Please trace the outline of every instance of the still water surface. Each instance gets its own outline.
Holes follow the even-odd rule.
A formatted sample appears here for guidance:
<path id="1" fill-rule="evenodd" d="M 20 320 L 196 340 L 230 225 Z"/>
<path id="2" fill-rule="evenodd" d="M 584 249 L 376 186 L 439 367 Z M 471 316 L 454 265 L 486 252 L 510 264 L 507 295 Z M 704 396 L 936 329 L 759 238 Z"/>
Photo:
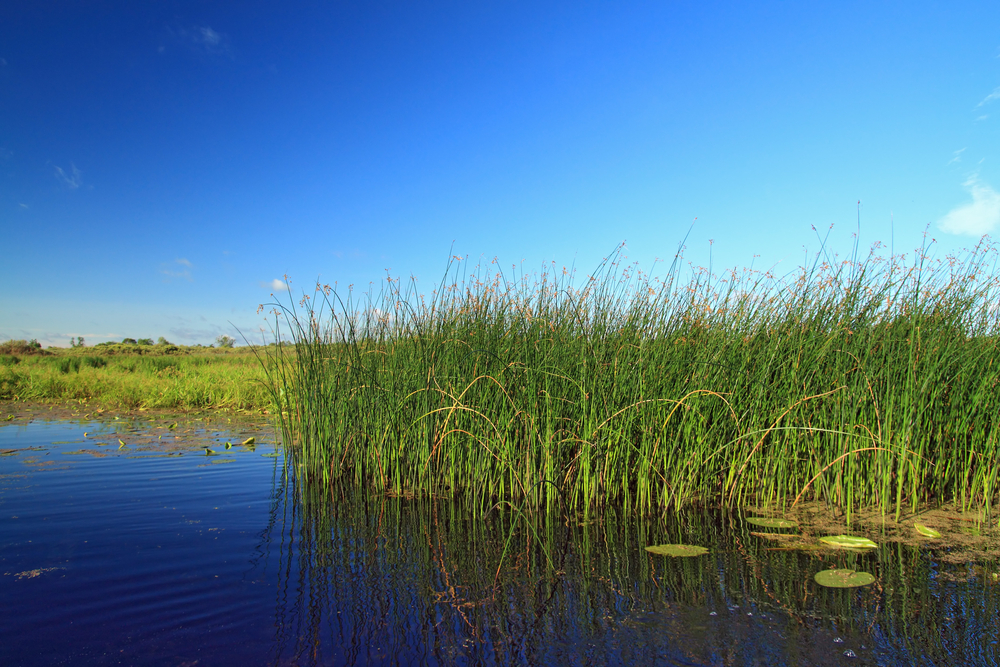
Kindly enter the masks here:
<path id="1" fill-rule="evenodd" d="M 612 664 L 675 665 L 1000 665 L 1000 587 L 995 560 L 961 561 L 945 550 L 887 540 L 871 553 L 798 550 L 756 535 L 740 516 L 697 511 L 654 520 L 618 516 L 529 518 L 508 506 L 477 518 L 447 499 L 361 498 L 340 493 L 311 498 L 282 473 L 283 459 L 275 456 L 274 434 L 261 426 L 123 421 L 33 421 L 0 428 L 0 665 Z M 841 590 L 820 588 L 811 577 L 834 565 L 872 572 L 878 581 L 864 588 Z M 706 557 L 671 559 L 644 552 L 646 545 L 680 542 L 707 546 Z M 255 446 L 224 447 L 254 435 Z"/>

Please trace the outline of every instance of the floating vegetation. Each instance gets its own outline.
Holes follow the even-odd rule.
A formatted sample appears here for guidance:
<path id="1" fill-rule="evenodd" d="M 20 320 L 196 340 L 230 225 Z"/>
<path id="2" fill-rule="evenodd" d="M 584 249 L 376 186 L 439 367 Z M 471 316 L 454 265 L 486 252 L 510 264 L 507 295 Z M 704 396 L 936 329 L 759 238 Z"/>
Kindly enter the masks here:
<path id="1" fill-rule="evenodd" d="M 870 585 L 876 580 L 874 576 L 866 572 L 857 572 L 851 569 L 829 569 L 820 571 L 814 576 L 814 580 L 819 584 L 825 587 L 834 588 L 852 588 Z"/>
<path id="2" fill-rule="evenodd" d="M 794 520 L 774 518 L 756 517 L 749 517 L 744 520 L 751 524 L 763 527 L 785 529 L 798 527 L 798 523 Z"/>
<path id="3" fill-rule="evenodd" d="M 242 442 L 241 444 L 245 446 L 252 445 L 256 444 L 255 443 L 255 437 L 251 436 Z"/>
<path id="4" fill-rule="evenodd" d="M 964 507 L 990 507 L 1000 494 L 1000 399 L 997 249 L 985 242 L 964 255 L 936 259 L 923 247 L 912 258 L 882 256 L 879 248 L 842 260 L 824 247 L 816 259 L 784 277 L 748 270 L 717 276 L 704 269 L 686 273 L 680 256 L 658 277 L 647 275 L 616 253 L 584 279 L 549 266 L 534 274 L 453 260 L 434 291 L 389 276 L 378 293 L 359 294 L 320 284 L 297 303 L 274 304 L 276 345 L 259 349 L 292 468 L 307 484 L 357 486 L 377 495 L 408 494 L 431 498 L 443 488 L 484 514 L 500 500 L 535 509 L 588 513 L 612 506 L 643 513 L 677 509 L 696 500 L 730 507 L 819 501 L 846 514 L 867 506 L 896 519 L 926 503 L 960 500 Z"/>
<path id="5" fill-rule="evenodd" d="M 681 544 L 664 544 L 666 545 L 648 546 L 644 549 L 651 553 L 659 555 L 675 557 L 692 557 L 707 554 L 709 550 L 705 547 Z"/>
<path id="6" fill-rule="evenodd" d="M 919 534 L 924 537 L 931 538 L 941 538 L 942 536 L 940 532 L 936 530 L 923 525 L 918 523 L 914 523 L 914 527 Z"/>
<path id="7" fill-rule="evenodd" d="M 3 573 L 7 576 L 13 576 L 18 580 L 31 579 L 36 578 L 45 573 L 67 569 L 64 567 L 47 567 L 45 568 L 38 568 L 15 573 Z"/>
<path id="8" fill-rule="evenodd" d="M 864 549 L 877 548 L 878 544 L 866 538 L 846 535 L 838 535 L 834 536 L 828 536 L 819 538 L 822 543 L 839 548 Z"/>

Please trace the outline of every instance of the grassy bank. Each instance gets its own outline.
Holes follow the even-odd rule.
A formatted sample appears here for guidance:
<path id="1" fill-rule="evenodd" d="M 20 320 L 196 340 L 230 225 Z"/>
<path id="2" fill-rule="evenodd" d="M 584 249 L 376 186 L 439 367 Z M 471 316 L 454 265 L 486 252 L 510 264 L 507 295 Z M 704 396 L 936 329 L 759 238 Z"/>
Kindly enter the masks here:
<path id="1" fill-rule="evenodd" d="M 0 400 L 41 401 L 83 400 L 107 407 L 135 409 L 150 408 L 194 409 L 215 408 L 236 411 L 262 412 L 271 408 L 271 398 L 264 384 L 265 376 L 254 354 L 245 348 L 212 348 L 165 345 L 104 345 L 63 349 L 32 349 L 28 346 L 11 344 L 0 350 Z"/>
<path id="2" fill-rule="evenodd" d="M 643 512 L 679 507 L 688 502 L 793 504 L 797 499 L 819 499 L 844 508 L 870 506 L 889 514 L 928 501 L 956 500 L 961 506 L 988 506 L 997 501 L 1000 464 L 996 249 L 984 244 L 960 257 L 879 257 L 877 247 L 867 258 L 842 260 L 824 255 L 787 277 L 751 271 L 716 277 L 706 271 L 682 272 L 678 263 L 656 280 L 612 258 L 583 281 L 562 270 L 524 276 L 455 262 L 435 292 L 422 296 L 414 283 L 390 281 L 378 295 L 339 294 L 324 285 L 303 301 L 274 310 L 278 329 L 295 337 L 296 362 L 282 365 L 281 354 L 271 356 L 270 378 L 284 410 L 285 441 L 298 468 L 311 484 L 348 483 L 391 494 L 454 494 L 483 509 L 502 499 L 538 508 L 560 506 L 585 513 L 609 504 Z"/>

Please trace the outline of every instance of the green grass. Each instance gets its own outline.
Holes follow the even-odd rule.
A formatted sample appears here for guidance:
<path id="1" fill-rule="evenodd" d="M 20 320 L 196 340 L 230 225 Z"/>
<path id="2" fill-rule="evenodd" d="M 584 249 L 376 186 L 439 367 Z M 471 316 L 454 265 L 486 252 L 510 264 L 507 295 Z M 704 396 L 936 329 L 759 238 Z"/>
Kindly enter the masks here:
<path id="1" fill-rule="evenodd" d="M 748 270 L 721 277 L 696 269 L 683 281 L 678 260 L 663 279 L 654 279 L 612 257 L 582 282 L 565 270 L 526 275 L 453 261 L 445 280 L 425 297 L 414 282 L 387 281 L 380 294 L 342 294 L 320 284 L 312 296 L 275 309 L 276 336 L 290 335 L 294 342 L 264 356 L 289 453 L 307 484 L 352 484 L 380 494 L 454 494 L 480 510 L 502 499 L 535 508 L 565 507 L 585 514 L 607 505 L 646 513 L 700 503 L 789 505 L 800 499 L 819 499 L 845 509 L 872 505 L 887 513 L 947 499 L 968 507 L 995 503 L 1000 469 L 996 248 L 982 244 L 963 256 L 934 260 L 921 250 L 911 258 L 878 256 L 846 260 L 825 256 L 785 278 Z"/>
<path id="2" fill-rule="evenodd" d="M 245 348 L 225 349 L 163 345 L 144 346 L 112 344 L 65 349 L 46 348 L 44 354 L 0 355 L 0 399 L 30 401 L 55 401 L 82 400 L 108 407 L 135 409 L 163 408 L 178 409 L 217 409 L 259 412 L 267 411 L 272 405 L 265 383 L 266 377 L 254 354 Z"/>

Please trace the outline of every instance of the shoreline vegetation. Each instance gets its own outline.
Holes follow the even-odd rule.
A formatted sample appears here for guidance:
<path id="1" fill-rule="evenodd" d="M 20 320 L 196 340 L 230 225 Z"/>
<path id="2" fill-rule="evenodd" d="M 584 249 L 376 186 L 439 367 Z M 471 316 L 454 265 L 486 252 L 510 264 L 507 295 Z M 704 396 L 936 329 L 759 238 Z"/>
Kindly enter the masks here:
<path id="1" fill-rule="evenodd" d="M 0 400 L 20 402 L 84 402 L 108 409 L 145 410 L 155 409 L 192 410 L 216 409 L 240 413 L 266 414 L 273 408 L 271 393 L 264 384 L 268 379 L 251 348 L 184 346 L 173 345 L 165 341 L 155 344 L 126 339 L 127 343 L 104 343 L 93 346 L 76 345 L 69 348 L 42 348 L 31 341 L 7 341 L 0 344 Z"/>
<path id="2" fill-rule="evenodd" d="M 306 487 L 328 496 L 338 486 L 375 494 L 456 497 L 480 513 L 503 502 L 519 510 L 554 510 L 585 516 L 607 506 L 642 513 L 676 510 L 690 504 L 755 505 L 789 510 L 798 503 L 818 501 L 848 513 L 863 507 L 898 518 L 922 505 L 946 503 L 990 513 L 998 498 L 1000 420 L 997 249 L 986 240 L 963 255 L 934 259 L 929 245 L 909 256 L 882 256 L 880 247 L 843 259 L 823 251 L 789 276 L 745 269 L 719 277 L 702 268 L 683 273 L 679 254 L 661 279 L 647 275 L 615 253 L 584 279 L 554 266 L 532 275 L 452 258 L 443 281 L 427 295 L 414 282 L 389 277 L 379 293 L 358 294 L 318 284 L 297 303 L 271 304 L 275 339 L 291 336 L 292 343 L 260 348 L 285 445 L 287 464 Z"/>

